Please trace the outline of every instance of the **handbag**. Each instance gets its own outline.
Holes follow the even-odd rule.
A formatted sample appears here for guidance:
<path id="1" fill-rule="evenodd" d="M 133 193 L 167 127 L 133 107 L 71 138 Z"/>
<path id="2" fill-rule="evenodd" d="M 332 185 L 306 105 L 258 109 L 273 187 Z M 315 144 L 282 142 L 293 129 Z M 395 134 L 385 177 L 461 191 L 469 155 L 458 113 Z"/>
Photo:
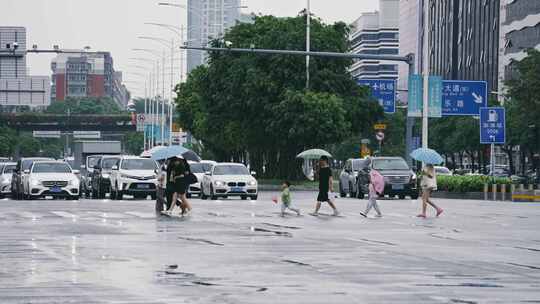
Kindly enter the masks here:
<path id="1" fill-rule="evenodd" d="M 198 182 L 198 178 L 192 173 L 191 172 L 186 176 L 186 180 L 189 185 L 194 184 Z"/>

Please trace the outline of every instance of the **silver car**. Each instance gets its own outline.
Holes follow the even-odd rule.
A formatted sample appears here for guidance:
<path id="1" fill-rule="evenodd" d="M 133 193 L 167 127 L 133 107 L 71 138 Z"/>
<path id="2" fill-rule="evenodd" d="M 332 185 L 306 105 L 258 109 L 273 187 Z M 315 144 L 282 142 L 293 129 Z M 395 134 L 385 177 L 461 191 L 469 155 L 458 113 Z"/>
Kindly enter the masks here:
<path id="1" fill-rule="evenodd" d="M 356 197 L 357 191 L 357 179 L 359 170 L 361 170 L 367 167 L 370 162 L 366 159 L 348 159 L 345 164 L 345 165 L 340 174 L 339 179 L 339 189 L 341 197 L 346 197 L 348 193 L 351 198 Z"/>

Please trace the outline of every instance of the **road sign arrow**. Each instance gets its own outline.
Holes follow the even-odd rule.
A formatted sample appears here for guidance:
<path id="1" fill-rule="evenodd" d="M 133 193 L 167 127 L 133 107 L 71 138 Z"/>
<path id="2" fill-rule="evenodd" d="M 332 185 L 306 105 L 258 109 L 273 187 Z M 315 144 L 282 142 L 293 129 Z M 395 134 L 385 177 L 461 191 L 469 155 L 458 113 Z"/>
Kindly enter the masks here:
<path id="1" fill-rule="evenodd" d="M 478 104 L 482 104 L 483 102 L 483 97 L 473 92 L 472 94 L 474 98 L 474 102 Z"/>

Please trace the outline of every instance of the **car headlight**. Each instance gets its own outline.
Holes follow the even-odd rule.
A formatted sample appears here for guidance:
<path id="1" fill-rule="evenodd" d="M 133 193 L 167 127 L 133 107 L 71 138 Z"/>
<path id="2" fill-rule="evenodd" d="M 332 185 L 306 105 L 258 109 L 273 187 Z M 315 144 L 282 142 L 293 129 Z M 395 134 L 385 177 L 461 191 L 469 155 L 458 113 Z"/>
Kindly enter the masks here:
<path id="1" fill-rule="evenodd" d="M 411 177 L 411 179 L 416 180 L 417 178 L 417 176 L 414 172 Z"/>
<path id="2" fill-rule="evenodd" d="M 215 185 L 218 186 L 225 186 L 226 183 L 223 181 L 215 181 Z"/>
<path id="3" fill-rule="evenodd" d="M 31 181 L 30 179 L 30 184 L 33 186 L 37 186 L 41 184 L 41 182 L 39 180 L 33 179 Z"/>
<path id="4" fill-rule="evenodd" d="M 247 183 L 249 184 L 247 185 L 252 186 L 256 186 L 257 185 L 257 181 L 253 180 Z"/>

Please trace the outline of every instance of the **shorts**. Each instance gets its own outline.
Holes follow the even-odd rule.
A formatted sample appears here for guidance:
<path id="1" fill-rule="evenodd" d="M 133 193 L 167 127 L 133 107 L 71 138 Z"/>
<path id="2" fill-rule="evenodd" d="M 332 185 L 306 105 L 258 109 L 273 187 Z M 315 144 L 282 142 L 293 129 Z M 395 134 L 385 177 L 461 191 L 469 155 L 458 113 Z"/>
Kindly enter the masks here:
<path id="1" fill-rule="evenodd" d="M 328 202 L 330 201 L 328 196 L 328 192 L 326 191 L 319 191 L 317 199 L 317 202 Z"/>
<path id="2" fill-rule="evenodd" d="M 185 178 L 177 178 L 175 182 L 173 187 L 173 191 L 182 195 L 185 194 L 186 194 L 188 186 L 185 180 Z"/>

